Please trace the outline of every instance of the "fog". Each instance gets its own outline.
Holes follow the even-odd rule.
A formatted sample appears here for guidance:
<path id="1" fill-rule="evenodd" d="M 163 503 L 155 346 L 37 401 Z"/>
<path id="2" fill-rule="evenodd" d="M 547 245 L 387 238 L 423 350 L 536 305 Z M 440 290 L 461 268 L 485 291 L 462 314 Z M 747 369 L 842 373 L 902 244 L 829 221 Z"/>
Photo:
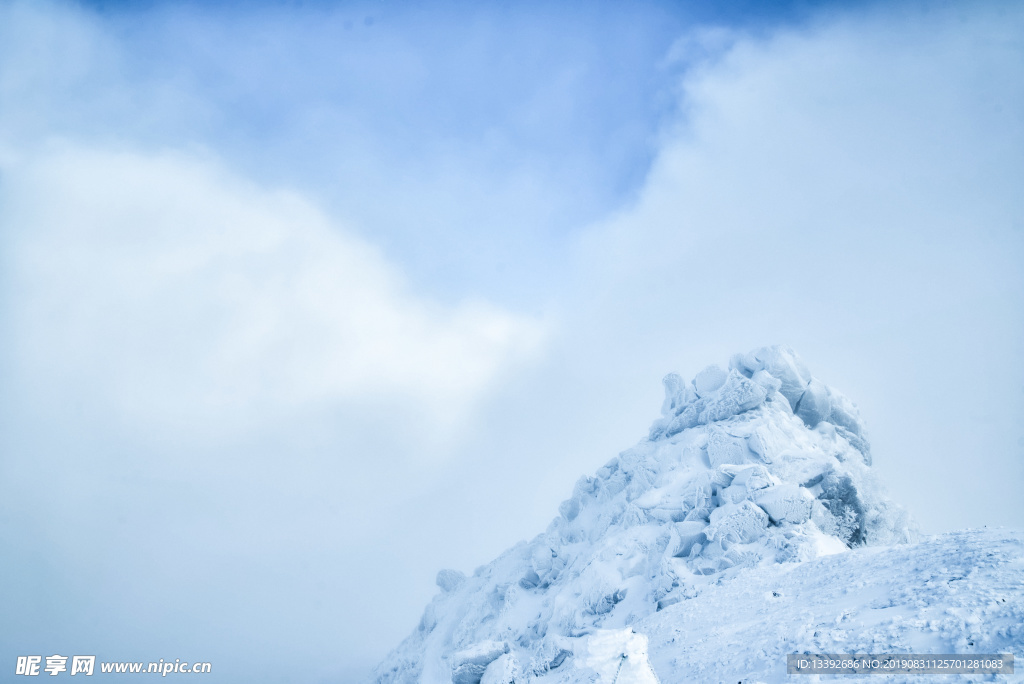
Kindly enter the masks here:
<path id="1" fill-rule="evenodd" d="M 472 9 L 442 3 L 419 9 L 375 5 L 145 6 L 2 3 L 0 11 L 0 534 L 8 551 L 0 563 L 1 656 L 95 653 L 100 661 L 211 661 L 219 682 L 357 681 L 415 626 L 442 566 L 468 571 L 545 527 L 576 481 L 643 437 L 661 405 L 663 374 L 694 372 L 764 344 L 789 343 L 819 377 L 857 402 L 870 431 L 876 468 L 889 490 L 930 534 L 972 526 L 1024 526 L 1024 356 L 1024 12 L 1008 2 L 936 9 L 915 5 L 720 10 L 652 3 L 625 10 L 607 5 Z"/>

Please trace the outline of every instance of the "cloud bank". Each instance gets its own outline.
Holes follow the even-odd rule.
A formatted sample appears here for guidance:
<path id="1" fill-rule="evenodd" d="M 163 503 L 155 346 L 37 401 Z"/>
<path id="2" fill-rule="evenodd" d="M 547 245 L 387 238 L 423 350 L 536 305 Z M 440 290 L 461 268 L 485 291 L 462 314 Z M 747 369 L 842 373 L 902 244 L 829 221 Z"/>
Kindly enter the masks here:
<path id="1" fill-rule="evenodd" d="M 512 314 L 479 300 L 448 307 L 417 295 L 379 251 L 336 224 L 297 193 L 266 190 L 233 176 L 209 159 L 181 153 L 144 154 L 52 144 L 46 152 L 5 166 L 4 218 L 9 228 L 9 265 L 19 295 L 11 306 L 14 349 L 27 385 L 38 387 L 42 403 L 65 388 L 88 393 L 90 402 L 104 402 L 125 421 L 158 427 L 195 425 L 248 427 L 281 412 L 289 414 L 308 404 L 358 399 L 420 406 L 423 422 L 454 422 L 501 371 L 539 350 L 543 326 L 536 320 Z"/>

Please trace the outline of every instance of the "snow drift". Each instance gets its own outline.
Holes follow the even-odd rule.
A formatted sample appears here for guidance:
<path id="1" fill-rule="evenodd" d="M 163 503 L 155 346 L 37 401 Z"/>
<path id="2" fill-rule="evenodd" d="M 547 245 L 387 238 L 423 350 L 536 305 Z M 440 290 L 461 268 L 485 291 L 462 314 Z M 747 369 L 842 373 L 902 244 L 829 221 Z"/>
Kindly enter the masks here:
<path id="1" fill-rule="evenodd" d="M 381 683 L 521 684 L 527 682 L 629 682 L 688 681 L 722 677 L 773 680 L 785 678 L 785 653 L 832 647 L 843 653 L 855 645 L 882 651 L 925 643 L 907 636 L 907 624 L 880 627 L 875 613 L 855 630 L 851 601 L 793 600 L 818 582 L 823 597 L 843 586 L 890 585 L 901 561 L 917 555 L 942 561 L 933 574 L 940 576 L 956 563 L 941 551 L 927 551 L 942 540 L 892 550 L 891 545 L 916 541 L 914 526 L 902 509 L 888 500 L 872 474 L 870 445 L 855 404 L 811 375 L 792 349 L 772 347 L 733 357 L 726 370 L 711 365 L 688 383 L 674 373 L 665 378 L 666 399 L 648 437 L 578 482 L 545 533 L 512 548 L 468 577 L 452 569 L 437 573 L 440 592 L 427 607 L 416 630 L 378 667 L 374 677 Z M 979 536 L 967 540 L 982 549 L 998 542 L 1021 558 L 1021 540 L 1009 536 L 995 541 Z M 1007 589 L 998 610 L 1022 613 L 1020 590 Z M 1019 644 L 1023 637 L 1019 619 L 993 640 Z M 951 646 L 967 627 L 944 623 L 935 629 Z M 901 606 L 877 586 L 867 597 L 888 609 Z M 890 563 L 880 562 L 870 547 L 886 549 Z"/>

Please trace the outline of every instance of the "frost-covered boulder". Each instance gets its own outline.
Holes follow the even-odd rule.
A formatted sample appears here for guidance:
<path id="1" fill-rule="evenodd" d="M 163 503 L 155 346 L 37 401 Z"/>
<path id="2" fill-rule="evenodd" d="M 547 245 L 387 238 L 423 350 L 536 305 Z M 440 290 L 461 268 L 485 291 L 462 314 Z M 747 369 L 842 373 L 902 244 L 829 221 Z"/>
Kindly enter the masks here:
<path id="1" fill-rule="evenodd" d="M 690 382 L 675 373 L 664 377 L 665 399 L 647 437 L 590 474 L 580 478 L 545 532 L 517 545 L 469 577 L 450 569 L 437 575 L 440 592 L 425 610 L 419 626 L 377 670 L 377 682 L 535 683 L 616 681 L 609 672 L 619 670 L 618 683 L 649 681 L 645 638 L 632 628 L 697 598 L 709 587 L 726 585 L 743 572 L 760 572 L 868 545 L 889 544 L 913 539 L 913 526 L 900 508 L 888 500 L 872 474 L 866 431 L 853 402 L 814 376 L 788 347 L 767 347 L 733 357 L 727 369 L 709 365 Z"/>
<path id="2" fill-rule="evenodd" d="M 766 387 L 747 378 L 734 370 L 726 373 L 713 365 L 700 373 L 693 383 L 680 386 L 678 375 L 672 374 L 665 377 L 666 399 L 664 406 L 668 409 L 663 418 L 651 427 L 651 438 L 669 437 L 690 428 L 722 420 L 757 407 L 765 400 L 769 393 Z M 695 384 L 700 381 L 700 388 Z"/>
<path id="3" fill-rule="evenodd" d="M 752 493 L 752 500 L 767 513 L 773 523 L 778 524 L 784 522 L 798 524 L 808 521 L 815 498 L 804 488 L 790 483 L 786 483 L 757 490 Z"/>
<path id="4" fill-rule="evenodd" d="M 776 480 L 765 466 L 755 464 L 737 470 L 732 481 L 732 486 L 737 487 L 741 487 L 749 494 L 766 488 L 776 484 Z"/>
<path id="5" fill-rule="evenodd" d="M 685 521 L 674 524 L 672 530 L 675 533 L 677 541 L 675 545 L 676 550 L 673 555 L 677 557 L 688 557 L 693 549 L 695 545 L 699 546 L 707 540 L 706 532 L 708 524 L 701 520 L 693 520 L 689 521 Z"/>
<path id="6" fill-rule="evenodd" d="M 460 571 L 452 569 L 441 569 L 436 576 L 436 584 L 443 592 L 447 593 L 457 590 L 465 581 L 465 575 Z"/>
<path id="7" fill-rule="evenodd" d="M 749 543 L 759 540 L 764 536 L 769 520 L 767 513 L 762 508 L 745 499 L 739 504 L 729 503 L 716 508 L 711 514 L 710 523 L 705 532 L 708 538 L 713 541 L 721 541 L 739 543 Z"/>
<path id="8" fill-rule="evenodd" d="M 762 370 L 780 383 L 779 392 L 787 399 L 791 406 L 796 406 L 811 380 L 811 373 L 791 348 L 784 346 L 762 348 L 748 354 L 734 356 L 729 367 L 750 377 Z"/>
<path id="9" fill-rule="evenodd" d="M 869 466 L 871 461 L 870 448 L 861 419 L 855 405 L 841 393 L 829 387 L 813 376 L 795 353 L 788 346 L 765 347 L 750 353 L 733 356 L 729 370 L 739 373 L 765 388 L 768 395 L 777 392 L 785 398 L 793 411 L 809 427 L 813 428 L 824 422 L 830 423 L 847 442 L 857 450 Z"/>
<path id="10" fill-rule="evenodd" d="M 602 684 L 660 684 L 650 665 L 647 650 L 647 637 L 630 629 L 620 630 L 598 630 L 588 637 L 581 645 L 576 674 L 571 681 L 586 682 L 598 682 Z"/>
<path id="11" fill-rule="evenodd" d="M 510 653 L 505 653 L 494 660 L 487 666 L 480 680 L 480 684 L 515 684 L 518 671 L 514 658 Z"/>
<path id="12" fill-rule="evenodd" d="M 718 468 L 726 464 L 741 465 L 756 459 L 756 454 L 750 450 L 746 438 L 733 436 L 724 430 L 712 428 L 708 430 L 706 450 L 711 468 Z"/>
<path id="13" fill-rule="evenodd" d="M 507 653 L 509 649 L 506 643 L 487 640 L 455 653 L 452 657 L 452 684 L 480 684 L 485 673 L 491 664 Z"/>
<path id="14" fill-rule="evenodd" d="M 713 365 L 706 368 L 695 376 L 693 383 L 697 397 L 704 398 L 709 396 L 721 388 L 725 383 L 728 377 L 727 373 L 717 366 Z"/>

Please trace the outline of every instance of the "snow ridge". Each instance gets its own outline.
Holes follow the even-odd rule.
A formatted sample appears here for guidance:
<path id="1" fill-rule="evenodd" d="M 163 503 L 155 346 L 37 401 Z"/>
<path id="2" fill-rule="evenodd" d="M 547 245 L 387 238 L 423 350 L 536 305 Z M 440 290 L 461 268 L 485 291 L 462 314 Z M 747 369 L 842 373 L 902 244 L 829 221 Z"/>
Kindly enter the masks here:
<path id="1" fill-rule="evenodd" d="M 913 541 L 917 536 L 907 514 L 886 498 L 872 474 L 869 441 L 854 403 L 813 377 L 791 348 L 769 347 L 732 357 L 727 371 L 711 365 L 688 383 L 674 373 L 666 377 L 662 416 L 653 423 L 648 437 L 589 476 L 582 477 L 546 531 L 529 542 L 521 542 L 469 577 L 453 569 L 438 572 L 439 595 L 428 605 L 416 630 L 376 669 L 375 681 L 385 683 L 505 684 L 531 682 L 658 682 L 648 654 L 648 637 L 636 627 L 673 612 L 669 608 L 697 597 L 705 587 L 732 581 L 747 574 L 772 572 L 853 548 Z"/>

